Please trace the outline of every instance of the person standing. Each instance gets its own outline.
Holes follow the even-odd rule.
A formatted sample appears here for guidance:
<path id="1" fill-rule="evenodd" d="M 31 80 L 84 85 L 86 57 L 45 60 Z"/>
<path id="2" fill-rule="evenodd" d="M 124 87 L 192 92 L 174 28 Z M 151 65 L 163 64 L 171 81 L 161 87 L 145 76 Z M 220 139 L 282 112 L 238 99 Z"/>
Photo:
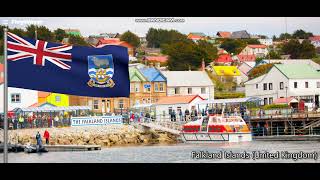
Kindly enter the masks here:
<path id="1" fill-rule="evenodd" d="M 42 146 L 42 140 L 41 135 L 38 130 L 36 137 L 37 145 L 37 152 Z"/>
<path id="2" fill-rule="evenodd" d="M 181 108 L 179 111 L 180 123 L 183 119 L 183 114 Z"/>
<path id="3" fill-rule="evenodd" d="M 46 139 L 46 143 L 48 146 L 49 142 L 50 134 L 49 133 L 46 129 L 44 133 L 44 138 Z"/>
<path id="4" fill-rule="evenodd" d="M 20 129 L 25 128 L 23 126 L 24 122 L 24 118 L 20 115 L 19 120 Z"/>
<path id="5" fill-rule="evenodd" d="M 176 122 L 176 113 L 174 109 L 172 113 L 173 118 L 173 122 Z"/>

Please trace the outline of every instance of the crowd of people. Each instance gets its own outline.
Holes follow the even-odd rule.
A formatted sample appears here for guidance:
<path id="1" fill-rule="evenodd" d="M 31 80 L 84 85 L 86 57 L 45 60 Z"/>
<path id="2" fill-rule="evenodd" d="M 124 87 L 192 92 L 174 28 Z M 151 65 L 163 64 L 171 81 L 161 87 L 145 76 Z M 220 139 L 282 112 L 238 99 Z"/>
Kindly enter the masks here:
<path id="1" fill-rule="evenodd" d="M 34 114 L 27 114 L 23 115 L 21 114 L 13 115 L 8 117 L 9 124 L 9 128 L 11 129 L 15 129 L 34 128 L 39 128 L 54 127 L 65 126 L 69 126 L 71 122 L 69 114 L 57 114 L 53 115 L 47 114 L 38 114 L 32 113 Z"/>

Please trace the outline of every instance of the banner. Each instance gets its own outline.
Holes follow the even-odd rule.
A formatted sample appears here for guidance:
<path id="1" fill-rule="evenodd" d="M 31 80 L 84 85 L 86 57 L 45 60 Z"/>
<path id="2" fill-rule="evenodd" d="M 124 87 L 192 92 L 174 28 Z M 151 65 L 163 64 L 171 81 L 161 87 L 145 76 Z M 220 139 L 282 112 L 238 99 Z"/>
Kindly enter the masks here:
<path id="1" fill-rule="evenodd" d="M 122 116 L 93 116 L 89 117 L 72 117 L 71 120 L 71 126 L 91 126 L 98 125 L 96 126 L 103 125 L 119 124 L 123 124 L 123 121 Z"/>

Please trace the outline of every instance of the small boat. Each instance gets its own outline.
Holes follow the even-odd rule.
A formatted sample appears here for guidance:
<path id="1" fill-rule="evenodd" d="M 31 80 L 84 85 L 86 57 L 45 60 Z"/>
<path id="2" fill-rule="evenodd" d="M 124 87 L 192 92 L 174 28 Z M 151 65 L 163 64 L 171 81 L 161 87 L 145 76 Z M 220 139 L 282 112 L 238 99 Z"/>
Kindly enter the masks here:
<path id="1" fill-rule="evenodd" d="M 217 115 L 212 115 L 214 116 L 200 117 L 198 120 L 187 123 L 184 125 L 181 134 L 183 142 L 215 142 L 213 141 L 220 142 L 237 142 L 252 141 L 252 135 L 250 130 L 244 120 L 239 116 L 233 116 L 225 117 Z"/>
<path id="2" fill-rule="evenodd" d="M 37 147 L 37 145 L 26 145 L 24 149 L 24 152 L 29 153 L 45 153 L 49 151 L 43 147 L 44 146 L 40 147 Z"/>

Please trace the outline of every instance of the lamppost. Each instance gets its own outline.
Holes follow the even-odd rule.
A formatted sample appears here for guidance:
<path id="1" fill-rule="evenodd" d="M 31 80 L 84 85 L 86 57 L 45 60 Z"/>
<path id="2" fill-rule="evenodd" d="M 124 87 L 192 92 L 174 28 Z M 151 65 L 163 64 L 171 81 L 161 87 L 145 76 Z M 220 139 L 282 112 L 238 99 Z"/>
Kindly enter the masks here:
<path id="1" fill-rule="evenodd" d="M 286 91 L 286 101 L 288 104 L 288 98 L 287 91 L 288 87 L 287 86 L 285 87 Z M 286 118 L 288 122 L 288 108 L 286 108 Z"/>

